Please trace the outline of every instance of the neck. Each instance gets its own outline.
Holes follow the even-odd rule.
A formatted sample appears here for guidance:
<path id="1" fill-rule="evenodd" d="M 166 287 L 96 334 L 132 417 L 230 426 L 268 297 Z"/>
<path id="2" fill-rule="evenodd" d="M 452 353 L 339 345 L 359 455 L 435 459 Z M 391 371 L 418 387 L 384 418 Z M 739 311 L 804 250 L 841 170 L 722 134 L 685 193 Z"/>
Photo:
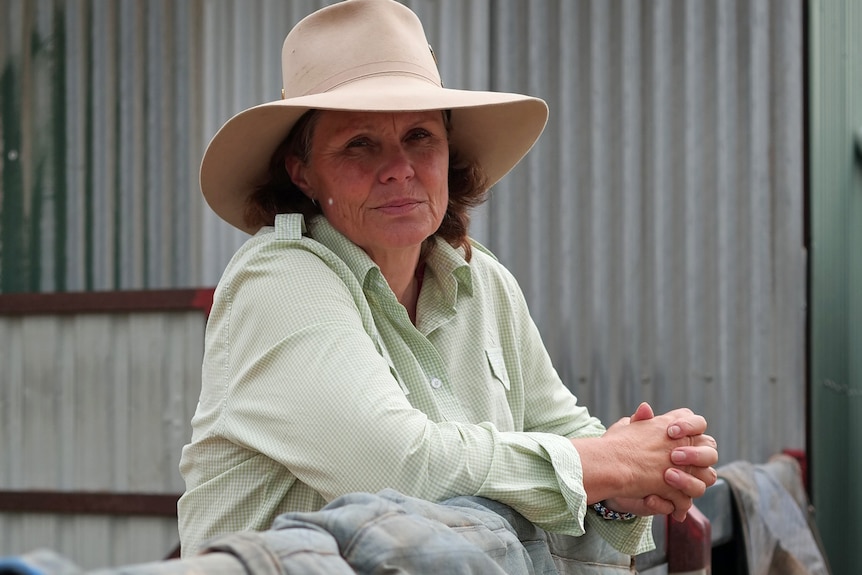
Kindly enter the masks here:
<path id="1" fill-rule="evenodd" d="M 415 325 L 416 317 L 416 307 L 420 289 L 420 282 L 417 276 L 417 269 L 419 265 L 420 249 L 413 249 L 392 253 L 388 253 L 383 256 L 379 254 L 369 254 L 374 262 L 379 266 L 383 275 L 399 302 L 405 307 L 411 320 Z"/>

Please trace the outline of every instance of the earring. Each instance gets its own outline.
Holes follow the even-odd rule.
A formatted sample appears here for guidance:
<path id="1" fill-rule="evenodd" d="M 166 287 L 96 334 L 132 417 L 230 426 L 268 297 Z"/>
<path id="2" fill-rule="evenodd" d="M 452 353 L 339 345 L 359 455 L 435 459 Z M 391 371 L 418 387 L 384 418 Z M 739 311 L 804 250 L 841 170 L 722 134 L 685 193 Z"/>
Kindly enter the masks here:
<path id="1" fill-rule="evenodd" d="M 313 205 L 317 208 L 319 208 L 319 207 L 318 203 L 314 197 L 312 197 L 310 198 Z"/>

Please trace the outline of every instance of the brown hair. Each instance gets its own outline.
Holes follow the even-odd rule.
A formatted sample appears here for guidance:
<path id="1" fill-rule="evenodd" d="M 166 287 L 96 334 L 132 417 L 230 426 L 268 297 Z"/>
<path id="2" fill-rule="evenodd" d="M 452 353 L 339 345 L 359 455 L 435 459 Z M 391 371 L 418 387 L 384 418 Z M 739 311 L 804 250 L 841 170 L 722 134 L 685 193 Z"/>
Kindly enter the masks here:
<path id="1" fill-rule="evenodd" d="M 270 161 L 268 179 L 265 183 L 257 187 L 247 200 L 244 222 L 250 227 L 274 225 L 275 215 L 281 213 L 301 213 L 308 219 L 323 212 L 291 180 L 284 166 L 284 158 L 290 155 L 300 158 L 304 163 L 308 160 L 314 128 L 319 115 L 317 110 L 309 110 L 297 121 L 288 135 L 276 149 Z M 487 178 L 477 162 L 462 158 L 454 151 L 450 149 L 448 182 L 449 194 L 447 209 L 440 226 L 432 237 L 439 237 L 454 247 L 464 249 L 467 261 L 471 259 L 472 252 L 468 234 L 470 218 L 470 209 L 483 203 L 487 197 Z M 451 128 L 448 111 L 444 114 L 447 133 Z M 434 243 L 426 241 L 423 253 Z"/>

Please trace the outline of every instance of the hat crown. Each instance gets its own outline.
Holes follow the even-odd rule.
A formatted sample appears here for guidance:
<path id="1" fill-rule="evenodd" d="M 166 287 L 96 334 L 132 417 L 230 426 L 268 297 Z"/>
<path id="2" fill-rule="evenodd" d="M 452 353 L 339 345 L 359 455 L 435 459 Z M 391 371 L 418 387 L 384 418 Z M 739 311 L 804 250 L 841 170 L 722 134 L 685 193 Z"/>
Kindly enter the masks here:
<path id="1" fill-rule="evenodd" d="M 407 7 L 394 0 L 346 0 L 318 11 L 301 20 L 286 37 L 282 51 L 282 67 L 285 98 L 299 97 L 331 91 L 355 81 L 375 76 L 408 76 L 425 81 L 438 87 L 442 85 L 434 56 L 427 41 L 423 26 L 416 15 Z"/>

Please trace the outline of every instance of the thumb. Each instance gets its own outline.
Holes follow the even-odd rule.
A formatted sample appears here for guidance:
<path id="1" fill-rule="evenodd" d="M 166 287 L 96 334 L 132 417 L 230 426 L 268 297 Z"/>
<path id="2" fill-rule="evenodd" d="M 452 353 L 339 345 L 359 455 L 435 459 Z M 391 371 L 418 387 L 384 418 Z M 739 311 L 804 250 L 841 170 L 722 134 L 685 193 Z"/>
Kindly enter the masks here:
<path id="1" fill-rule="evenodd" d="M 650 405 L 646 402 L 642 402 L 638 407 L 635 412 L 632 416 L 630 422 L 642 421 L 650 419 L 654 417 L 654 413 Z"/>

